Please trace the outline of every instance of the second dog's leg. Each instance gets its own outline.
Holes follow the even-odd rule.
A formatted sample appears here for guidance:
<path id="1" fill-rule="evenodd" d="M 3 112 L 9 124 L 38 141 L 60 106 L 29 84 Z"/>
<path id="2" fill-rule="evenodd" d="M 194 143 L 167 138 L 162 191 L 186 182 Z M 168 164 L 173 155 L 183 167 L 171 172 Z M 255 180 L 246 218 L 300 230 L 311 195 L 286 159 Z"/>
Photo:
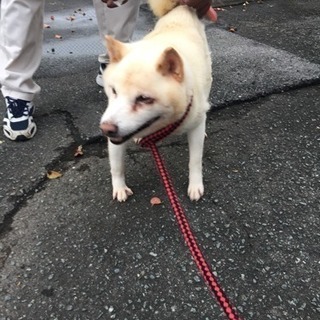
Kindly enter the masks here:
<path id="1" fill-rule="evenodd" d="M 126 201 L 129 195 L 133 194 L 132 190 L 126 186 L 125 177 L 125 163 L 124 159 L 126 148 L 126 143 L 119 145 L 112 144 L 109 140 L 108 147 L 110 164 L 112 180 L 113 194 L 113 199 L 117 199 L 120 202 Z"/>
<path id="2" fill-rule="evenodd" d="M 204 117 L 201 123 L 195 128 L 188 132 L 189 154 L 189 181 L 188 194 L 190 199 L 195 201 L 199 200 L 204 193 L 204 189 L 202 175 L 202 165 L 203 149 L 205 134 L 205 127 L 206 117 Z"/>

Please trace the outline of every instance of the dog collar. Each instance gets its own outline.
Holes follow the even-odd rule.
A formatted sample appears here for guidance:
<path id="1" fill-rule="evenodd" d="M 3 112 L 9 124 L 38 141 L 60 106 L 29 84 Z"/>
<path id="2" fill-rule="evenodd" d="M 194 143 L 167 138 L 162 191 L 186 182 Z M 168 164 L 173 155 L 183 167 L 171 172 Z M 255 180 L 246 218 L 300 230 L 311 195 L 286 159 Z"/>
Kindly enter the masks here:
<path id="1" fill-rule="evenodd" d="M 191 108 L 193 100 L 193 96 L 192 95 L 189 103 L 184 114 L 183 115 L 180 119 L 173 123 L 168 125 L 165 127 L 141 139 L 140 143 L 138 144 L 144 147 L 148 147 L 152 144 L 154 144 L 170 135 L 170 134 L 178 128 L 185 119 L 187 116 Z"/>

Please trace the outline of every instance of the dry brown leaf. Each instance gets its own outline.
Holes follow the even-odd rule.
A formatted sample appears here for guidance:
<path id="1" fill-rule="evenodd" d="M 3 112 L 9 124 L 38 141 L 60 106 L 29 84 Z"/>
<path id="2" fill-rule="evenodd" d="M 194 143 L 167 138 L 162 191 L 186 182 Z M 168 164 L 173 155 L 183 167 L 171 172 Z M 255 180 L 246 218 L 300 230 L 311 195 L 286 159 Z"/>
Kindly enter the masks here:
<path id="1" fill-rule="evenodd" d="M 161 199 L 157 197 L 152 197 L 154 198 L 151 198 L 150 202 L 152 206 L 161 204 L 162 203 Z"/>
<path id="2" fill-rule="evenodd" d="M 47 28 L 51 28 L 50 25 L 46 24 L 43 24 L 43 28 L 46 29 Z"/>
<path id="3" fill-rule="evenodd" d="M 72 21 L 76 19 L 75 18 L 74 16 L 70 16 L 65 19 Z"/>
<path id="4" fill-rule="evenodd" d="M 82 145 L 79 145 L 76 150 L 74 154 L 74 157 L 78 157 L 83 155 L 83 149 Z"/>
<path id="5" fill-rule="evenodd" d="M 62 39 L 62 36 L 58 34 L 56 34 L 55 37 L 57 39 Z"/>
<path id="6" fill-rule="evenodd" d="M 51 180 L 59 178 L 62 176 L 62 173 L 61 173 L 57 171 L 48 171 L 47 174 L 47 178 Z"/>

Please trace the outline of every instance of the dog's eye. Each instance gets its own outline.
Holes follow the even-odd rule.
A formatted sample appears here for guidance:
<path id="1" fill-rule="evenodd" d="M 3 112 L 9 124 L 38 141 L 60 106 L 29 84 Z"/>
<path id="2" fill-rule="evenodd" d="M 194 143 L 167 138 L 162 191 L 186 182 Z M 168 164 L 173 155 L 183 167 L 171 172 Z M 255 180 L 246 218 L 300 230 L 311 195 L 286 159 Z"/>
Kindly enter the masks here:
<path id="1" fill-rule="evenodd" d="M 136 98 L 136 103 L 151 104 L 156 100 L 152 98 L 147 96 L 141 95 Z"/>
<path id="2" fill-rule="evenodd" d="M 117 93 L 114 87 L 111 87 L 112 94 L 116 96 L 117 94 Z"/>

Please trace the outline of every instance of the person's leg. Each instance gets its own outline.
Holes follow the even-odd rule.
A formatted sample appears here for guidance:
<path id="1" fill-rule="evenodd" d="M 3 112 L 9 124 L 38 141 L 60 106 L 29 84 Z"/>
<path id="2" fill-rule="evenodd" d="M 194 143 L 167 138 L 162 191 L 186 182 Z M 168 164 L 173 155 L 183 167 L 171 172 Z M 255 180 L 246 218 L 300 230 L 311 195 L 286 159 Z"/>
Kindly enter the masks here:
<path id="1" fill-rule="evenodd" d="M 2 93 L 6 100 L 7 110 L 4 120 L 4 133 L 10 140 L 24 140 L 33 137 L 36 131 L 36 127 L 33 121 L 32 115 L 34 108 L 32 101 L 35 95 L 40 92 L 40 87 L 34 82 L 32 78 L 38 67 L 41 61 L 42 49 L 44 0 L 1 0 L 0 36 L 0 80 Z"/>
<path id="2" fill-rule="evenodd" d="M 95 10 L 97 18 L 99 33 L 102 41 L 105 46 L 105 35 L 110 35 L 123 42 L 127 42 L 131 41 L 132 37 L 136 24 L 139 12 L 140 0 L 129 0 L 125 3 L 119 7 L 115 8 L 108 8 L 107 5 L 100 0 L 93 0 L 93 3 Z M 96 79 L 98 85 L 103 86 L 102 76 L 102 72 L 106 66 L 109 61 L 107 52 L 106 52 L 99 55 L 98 60 L 100 63 L 100 68 L 99 73 Z"/>

